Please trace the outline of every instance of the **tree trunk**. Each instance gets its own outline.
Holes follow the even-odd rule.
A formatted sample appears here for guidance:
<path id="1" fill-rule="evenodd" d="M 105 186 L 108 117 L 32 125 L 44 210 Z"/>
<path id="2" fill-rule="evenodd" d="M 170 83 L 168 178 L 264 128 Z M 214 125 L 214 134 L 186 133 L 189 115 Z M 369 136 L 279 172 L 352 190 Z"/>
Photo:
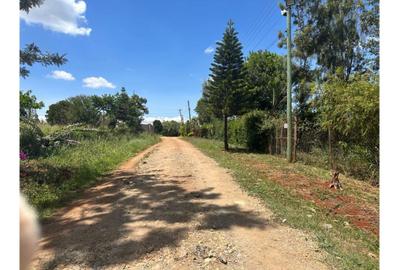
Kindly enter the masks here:
<path id="1" fill-rule="evenodd" d="M 272 150 L 273 140 L 272 134 L 269 134 L 269 138 L 268 147 L 269 154 L 273 155 L 271 154 L 273 154 Z"/>
<path id="2" fill-rule="evenodd" d="M 331 127 L 328 127 L 328 143 L 329 161 L 330 169 L 333 170 L 335 170 L 335 166 L 333 150 L 332 143 L 333 145 L 333 136 L 332 132 Z"/>
<path id="3" fill-rule="evenodd" d="M 228 123 L 227 116 L 225 115 L 223 116 L 224 120 L 224 148 L 227 152 L 229 150 L 228 139 Z"/>

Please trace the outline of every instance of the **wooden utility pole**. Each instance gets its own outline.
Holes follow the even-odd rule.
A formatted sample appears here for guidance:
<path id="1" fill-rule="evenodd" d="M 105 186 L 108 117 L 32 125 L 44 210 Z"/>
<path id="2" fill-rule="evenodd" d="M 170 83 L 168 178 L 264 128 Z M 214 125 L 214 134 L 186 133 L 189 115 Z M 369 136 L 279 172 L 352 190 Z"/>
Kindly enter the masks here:
<path id="1" fill-rule="evenodd" d="M 292 163 L 292 106 L 292 87 L 291 56 L 291 9 L 292 1 L 286 1 L 287 15 L 287 125 L 288 123 L 287 132 L 287 161 Z"/>
<path id="2" fill-rule="evenodd" d="M 275 154 L 279 155 L 280 153 L 280 149 L 279 144 L 280 140 L 279 133 L 279 127 L 280 127 L 278 123 L 276 123 L 275 128 Z"/>
<path id="3" fill-rule="evenodd" d="M 179 111 L 181 122 L 182 126 L 184 123 L 184 119 L 180 108 Z"/>
<path id="4" fill-rule="evenodd" d="M 191 113 L 190 104 L 189 100 L 187 101 L 188 105 L 188 110 L 189 116 L 189 120 L 191 123 Z"/>

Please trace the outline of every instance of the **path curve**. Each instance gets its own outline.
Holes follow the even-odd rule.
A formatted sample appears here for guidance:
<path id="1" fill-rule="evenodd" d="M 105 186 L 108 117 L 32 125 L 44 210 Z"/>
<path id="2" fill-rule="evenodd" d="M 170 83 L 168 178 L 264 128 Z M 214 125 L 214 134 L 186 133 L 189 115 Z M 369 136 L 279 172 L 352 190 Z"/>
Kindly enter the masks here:
<path id="1" fill-rule="evenodd" d="M 178 138 L 162 138 L 161 143 L 147 150 L 123 165 L 116 171 L 105 177 L 105 181 L 84 193 L 82 197 L 58 212 L 52 219 L 43 226 L 43 234 L 34 264 L 34 269 L 272 269 L 317 270 L 330 269 L 323 263 L 324 255 L 304 232 L 271 222 L 272 213 L 256 199 L 247 195 L 232 178 L 228 171 L 218 166 L 216 162 L 203 154 L 189 143 Z"/>

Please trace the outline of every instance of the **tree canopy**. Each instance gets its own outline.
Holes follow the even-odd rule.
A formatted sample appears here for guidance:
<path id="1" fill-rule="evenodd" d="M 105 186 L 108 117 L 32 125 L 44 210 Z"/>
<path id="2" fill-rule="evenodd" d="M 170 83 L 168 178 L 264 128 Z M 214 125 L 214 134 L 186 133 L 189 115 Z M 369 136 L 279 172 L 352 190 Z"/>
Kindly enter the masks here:
<path id="1" fill-rule="evenodd" d="M 22 10 L 28 13 L 29 13 L 29 10 L 35 7 L 37 7 L 41 5 L 42 4 L 44 0 L 19 0 L 20 4 L 20 10 Z"/>
<path id="2" fill-rule="evenodd" d="M 154 120 L 153 122 L 154 132 L 157 134 L 161 134 L 163 130 L 163 126 L 160 120 Z"/>
<path id="3" fill-rule="evenodd" d="M 215 116 L 224 119 L 225 125 L 224 139 L 225 149 L 228 149 L 227 118 L 239 112 L 241 99 L 244 97 L 243 89 L 244 75 L 243 69 L 244 61 L 242 50 L 242 46 L 238 38 L 238 34 L 235 29 L 233 21 L 229 20 L 224 34 L 222 40 L 217 42 L 217 46 L 213 62 L 210 69 L 211 72 L 210 77 L 206 85 L 206 90 L 204 93 L 206 100 Z"/>
<path id="4" fill-rule="evenodd" d="M 143 119 L 143 115 L 149 112 L 146 106 L 147 100 L 135 94 L 129 96 L 125 88 L 122 88 L 120 92 L 116 93 L 115 95 L 91 96 L 80 95 L 63 100 L 51 105 L 50 106 L 46 116 L 47 121 L 51 124 L 66 124 L 83 123 L 96 126 L 101 125 L 106 125 L 112 128 L 116 127 L 118 123 L 125 123 L 132 131 L 136 132 L 140 130 L 140 125 Z"/>
<path id="5" fill-rule="evenodd" d="M 43 53 L 39 47 L 35 43 L 31 43 L 26 45 L 24 49 L 20 49 L 20 75 L 23 79 L 29 76 L 29 71 L 28 67 L 30 67 L 35 63 L 39 63 L 44 66 L 54 65 L 59 66 L 65 64 L 67 61 L 65 54 L 51 53 L 47 52 Z M 20 0 L 20 10 L 25 11 L 27 14 L 33 7 L 38 7 L 42 4 L 44 0 Z"/>
<path id="6" fill-rule="evenodd" d="M 40 109 L 44 107 L 44 103 L 42 101 L 38 101 L 35 95 L 33 95 L 31 90 L 25 91 L 27 92 L 20 91 L 20 96 L 19 94 L 20 102 L 20 117 L 26 118 L 28 119 L 37 120 L 38 116 L 37 118 L 36 110 Z"/>
<path id="7" fill-rule="evenodd" d="M 248 110 L 253 110 L 257 109 L 267 111 L 274 113 L 281 111 L 285 108 L 286 86 L 285 68 L 284 63 L 284 58 L 274 53 L 266 51 L 259 51 L 257 52 L 251 52 L 245 63 L 246 73 L 246 86 L 248 105 Z"/>
<path id="8" fill-rule="evenodd" d="M 24 49 L 20 50 L 20 76 L 24 78 L 29 77 L 29 71 L 28 67 L 31 67 L 35 63 L 39 63 L 44 66 L 54 65 L 59 66 L 65 64 L 67 61 L 65 54 L 61 55 L 57 53 L 43 53 L 40 49 L 35 43 L 31 43 L 26 45 Z"/>
<path id="9" fill-rule="evenodd" d="M 347 81 L 354 72 L 370 70 L 377 71 L 379 68 L 379 0 L 362 0 L 358 1 L 350 0 L 338 1 L 334 0 L 318 1 L 297 0 L 293 8 L 293 14 L 295 27 L 293 43 L 293 55 L 295 60 L 306 64 L 312 62 L 324 79 L 330 74 L 334 74 L 338 68 L 342 68 L 344 72 L 342 74 Z M 282 32 L 278 34 L 281 39 L 280 46 L 285 46 L 285 36 Z"/>

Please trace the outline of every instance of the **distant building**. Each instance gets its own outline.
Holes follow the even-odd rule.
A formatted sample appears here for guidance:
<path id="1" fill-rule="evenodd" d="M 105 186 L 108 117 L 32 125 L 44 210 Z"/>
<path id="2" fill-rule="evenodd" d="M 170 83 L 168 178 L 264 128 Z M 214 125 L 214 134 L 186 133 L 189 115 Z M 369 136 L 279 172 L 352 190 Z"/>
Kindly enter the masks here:
<path id="1" fill-rule="evenodd" d="M 141 124 L 141 127 L 144 132 L 154 133 L 154 128 L 152 124 Z"/>

